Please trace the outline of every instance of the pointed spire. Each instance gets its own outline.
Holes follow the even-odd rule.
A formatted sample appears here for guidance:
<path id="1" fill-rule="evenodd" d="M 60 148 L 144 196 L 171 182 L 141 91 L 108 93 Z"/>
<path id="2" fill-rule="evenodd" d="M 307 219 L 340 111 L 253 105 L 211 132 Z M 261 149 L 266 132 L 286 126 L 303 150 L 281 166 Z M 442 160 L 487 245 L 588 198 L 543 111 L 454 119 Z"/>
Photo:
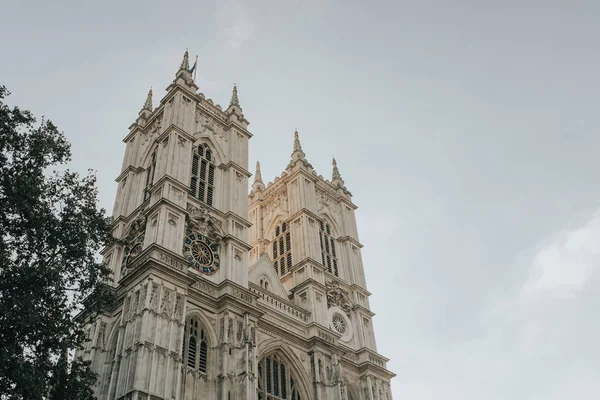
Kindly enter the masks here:
<path id="1" fill-rule="evenodd" d="M 303 151 L 300 143 L 298 131 L 296 130 L 295 129 L 294 136 L 294 152 L 302 152 L 303 154 Z"/>
<path id="2" fill-rule="evenodd" d="M 230 107 L 233 106 L 241 107 L 240 106 L 238 96 L 237 87 L 235 83 L 234 83 L 231 100 L 230 103 Z"/>
<path id="3" fill-rule="evenodd" d="M 252 185 L 252 190 L 251 195 L 252 195 L 265 189 L 265 186 L 262 180 L 262 177 L 260 168 L 260 164 L 257 160 L 256 167 L 256 169 L 254 179 L 254 181 Z"/>
<path id="4" fill-rule="evenodd" d="M 260 166 L 260 162 L 258 160 L 256 164 L 256 169 L 255 174 L 254 183 L 263 183 L 262 178 Z"/>
<path id="5" fill-rule="evenodd" d="M 341 177 L 337 166 L 337 162 L 336 161 L 334 156 L 332 161 L 333 169 L 332 180 L 341 179 Z"/>
<path id="6" fill-rule="evenodd" d="M 180 68 L 180 70 L 182 70 L 189 71 L 190 67 L 189 66 L 189 58 L 188 49 L 186 48 Z"/>
<path id="7" fill-rule="evenodd" d="M 153 92 L 152 94 L 152 88 L 150 88 L 145 103 L 143 107 L 143 109 L 146 109 L 152 111 L 153 108 L 152 101 Z"/>
<path id="8" fill-rule="evenodd" d="M 300 160 L 304 165 L 306 167 L 312 170 L 312 166 L 306 159 L 300 143 L 298 131 L 295 129 L 294 136 L 294 145 L 290 163 L 287 168 L 292 167 Z"/>
<path id="9" fill-rule="evenodd" d="M 332 164 L 333 168 L 332 179 L 332 184 L 337 187 L 341 187 L 341 188 L 345 189 L 344 182 L 344 181 L 341 177 L 339 170 L 337 166 L 337 161 L 336 163 L 335 157 L 333 157 Z"/>

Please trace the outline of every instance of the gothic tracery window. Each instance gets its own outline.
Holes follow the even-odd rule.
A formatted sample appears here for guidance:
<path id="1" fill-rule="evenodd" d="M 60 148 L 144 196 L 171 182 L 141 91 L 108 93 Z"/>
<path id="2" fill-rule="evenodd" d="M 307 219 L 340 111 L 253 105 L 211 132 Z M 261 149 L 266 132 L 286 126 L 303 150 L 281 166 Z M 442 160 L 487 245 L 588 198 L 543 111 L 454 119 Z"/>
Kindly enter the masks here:
<path id="1" fill-rule="evenodd" d="M 270 355 L 263 358 L 258 365 L 258 400 L 301 400 L 301 398 L 296 380 L 294 378 L 291 370 L 281 358 L 276 355 Z"/>
<path id="2" fill-rule="evenodd" d="M 335 276 L 339 276 L 337 256 L 335 246 L 335 241 L 331 235 L 332 230 L 329 224 L 320 221 L 320 230 L 319 234 L 322 257 L 322 263 L 327 269 L 329 273 L 333 273 Z"/>
<path id="3" fill-rule="evenodd" d="M 275 237 L 273 241 L 272 248 L 274 264 L 274 268 L 277 274 L 281 276 L 285 275 L 289 271 L 292 266 L 291 241 L 291 235 L 290 230 L 286 222 L 284 222 L 275 228 Z"/>
<path id="4" fill-rule="evenodd" d="M 194 318 L 191 318 L 186 321 L 183 348 L 183 355 L 182 362 L 188 367 L 198 372 L 206 374 L 207 369 L 208 347 L 206 333 L 198 319 Z"/>
<path id="5" fill-rule="evenodd" d="M 155 172 L 156 166 L 157 151 L 156 149 L 152 152 L 150 164 L 146 171 L 146 179 L 144 193 L 144 200 L 147 200 L 150 196 L 150 190 L 154 181 Z"/>
<path id="6" fill-rule="evenodd" d="M 212 152 L 207 144 L 201 144 L 193 149 L 192 169 L 191 174 L 189 194 L 210 206 L 213 206 L 215 172 L 214 158 Z"/>

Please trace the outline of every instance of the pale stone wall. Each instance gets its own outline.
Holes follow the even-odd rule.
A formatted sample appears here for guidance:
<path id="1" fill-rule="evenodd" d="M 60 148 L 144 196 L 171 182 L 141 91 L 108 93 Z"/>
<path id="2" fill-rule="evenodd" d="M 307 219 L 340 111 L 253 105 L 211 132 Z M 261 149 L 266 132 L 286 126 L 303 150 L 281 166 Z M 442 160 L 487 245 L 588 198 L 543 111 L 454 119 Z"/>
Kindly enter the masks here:
<path id="1" fill-rule="evenodd" d="M 101 376 L 95 389 L 99 400 L 176 399 L 258 400 L 258 390 L 265 390 L 271 383 L 262 367 L 268 358 L 285 364 L 286 376 L 278 378 L 287 390 L 287 398 L 298 395 L 304 400 L 391 400 L 389 381 L 395 375 L 386 369 L 387 359 L 377 354 L 361 255 L 353 204 L 335 163 L 331 182 L 316 174 L 304 155 L 296 132 L 290 164 L 271 184 L 263 185 L 259 167 L 248 198 L 248 145 L 250 133 L 234 87 L 231 103 L 226 111 L 199 92 L 191 78 L 187 51 L 181 67 L 158 107 L 152 108 L 152 92 L 124 140 L 126 148 L 113 213 L 113 234 L 121 241 L 103 251 L 104 260 L 114 273 L 113 285 L 118 297 L 118 307 L 84 324 L 90 341 L 77 354 L 92 361 L 92 369 Z M 213 153 L 215 192 L 210 206 L 189 194 L 193 148 L 205 143 Z M 283 277 L 276 274 L 271 259 L 276 227 L 284 222 L 290 231 L 292 263 Z M 214 246 L 212 271 L 203 271 L 189 259 L 183 244 L 190 233 L 203 235 Z M 187 346 L 186 322 L 197 321 L 205 334 L 207 346 L 206 372 L 185 362 L 193 350 Z M 321 222 L 329 224 L 335 244 L 338 270 L 337 276 L 322 263 L 319 235 Z"/>

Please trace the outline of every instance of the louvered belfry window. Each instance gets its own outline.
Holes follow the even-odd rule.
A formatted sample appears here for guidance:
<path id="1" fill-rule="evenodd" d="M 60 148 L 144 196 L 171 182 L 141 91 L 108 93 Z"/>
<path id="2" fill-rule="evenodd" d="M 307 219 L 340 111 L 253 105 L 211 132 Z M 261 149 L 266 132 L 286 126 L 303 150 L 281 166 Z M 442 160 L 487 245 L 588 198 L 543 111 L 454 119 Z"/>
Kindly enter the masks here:
<path id="1" fill-rule="evenodd" d="M 285 275 L 289 271 L 292 266 L 291 239 L 291 232 L 286 222 L 284 222 L 275 228 L 275 237 L 273 241 L 272 248 L 274 264 L 274 268 L 277 274 L 281 276 Z"/>
<path id="2" fill-rule="evenodd" d="M 146 171 L 146 179 L 144 193 L 144 200 L 147 200 L 151 195 L 150 191 L 153 184 L 154 180 L 156 165 L 157 152 L 158 151 L 154 150 L 151 156 L 151 161 Z"/>
<path id="3" fill-rule="evenodd" d="M 276 354 L 272 354 L 262 359 L 258 366 L 258 390 L 257 392 L 259 400 L 301 400 L 298 386 L 290 370 L 284 361 Z"/>
<path id="4" fill-rule="evenodd" d="M 187 320 L 185 327 L 185 333 L 183 347 L 183 356 L 182 361 L 187 367 L 199 372 L 206 374 L 207 368 L 208 347 L 205 332 L 202 326 L 198 320 L 194 318 L 191 318 Z"/>
<path id="5" fill-rule="evenodd" d="M 330 225 L 321 221 L 320 224 L 320 230 L 319 235 L 322 257 L 322 264 L 326 267 L 328 272 L 334 274 L 335 276 L 339 276 L 337 256 L 336 255 L 335 241 L 332 236 L 332 231 Z"/>
<path id="6" fill-rule="evenodd" d="M 192 168 L 189 193 L 206 204 L 212 206 L 213 202 L 215 187 L 214 188 L 215 174 L 214 155 L 207 144 L 201 144 L 193 150 Z"/>

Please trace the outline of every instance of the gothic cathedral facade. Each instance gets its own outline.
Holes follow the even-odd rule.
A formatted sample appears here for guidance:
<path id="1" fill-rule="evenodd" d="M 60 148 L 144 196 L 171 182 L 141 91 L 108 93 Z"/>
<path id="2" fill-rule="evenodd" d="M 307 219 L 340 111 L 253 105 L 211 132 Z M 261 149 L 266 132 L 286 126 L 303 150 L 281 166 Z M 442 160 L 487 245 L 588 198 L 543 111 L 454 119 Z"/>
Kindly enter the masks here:
<path id="1" fill-rule="evenodd" d="M 98 400 L 218 400 L 391 400 L 390 379 L 395 375 L 386 368 L 387 359 L 377 352 L 363 266 L 355 216 L 355 206 L 334 162 L 331 182 L 318 175 L 306 158 L 296 131 L 291 160 L 281 175 L 265 186 L 258 163 L 249 196 L 248 145 L 251 135 L 234 86 L 231 102 L 226 111 L 199 92 L 191 76 L 187 50 L 180 68 L 158 107 L 152 108 L 152 91 L 125 139 L 126 149 L 113 212 L 113 232 L 118 241 L 103 250 L 104 262 L 113 270 L 113 287 L 118 299 L 116 308 L 84 323 L 89 340 L 79 355 L 90 361 L 99 378 L 95 388 Z"/>

